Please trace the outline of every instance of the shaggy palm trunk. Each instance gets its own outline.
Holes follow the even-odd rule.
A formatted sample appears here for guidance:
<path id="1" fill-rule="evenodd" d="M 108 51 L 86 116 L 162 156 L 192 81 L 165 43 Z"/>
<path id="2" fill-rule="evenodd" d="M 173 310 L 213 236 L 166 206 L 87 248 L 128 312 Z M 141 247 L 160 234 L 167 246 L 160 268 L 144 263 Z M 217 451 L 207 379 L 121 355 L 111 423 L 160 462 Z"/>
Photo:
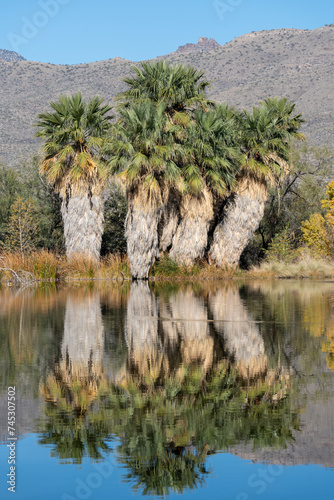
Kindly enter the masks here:
<path id="1" fill-rule="evenodd" d="M 267 369 L 267 357 L 265 353 L 264 341 L 259 330 L 258 326 L 253 320 L 242 301 L 240 297 L 239 290 L 233 287 L 221 288 L 211 297 L 210 306 L 213 315 L 215 330 L 222 335 L 227 350 L 233 360 L 239 375 L 246 380 L 266 374 Z"/>
<path id="2" fill-rule="evenodd" d="M 159 247 L 160 251 L 164 252 L 168 251 L 172 244 L 173 238 L 177 230 L 180 218 L 180 201 L 179 197 L 176 192 L 172 190 L 169 194 L 168 200 L 163 209 L 161 218 L 158 229 L 159 235 Z"/>
<path id="3" fill-rule="evenodd" d="M 128 194 L 128 211 L 125 223 L 125 234 L 127 241 L 127 253 L 130 265 L 130 272 L 133 279 L 147 279 L 151 268 L 159 254 L 159 249 L 158 226 L 161 216 L 162 208 L 160 203 L 155 204 L 146 202 L 147 198 L 147 193 L 145 198 L 144 190 L 140 190 L 135 193 Z"/>
<path id="4" fill-rule="evenodd" d="M 264 214 L 264 208 L 268 193 L 265 181 L 260 182 L 254 179 L 243 179 L 239 180 L 237 192 L 228 199 L 224 209 L 222 219 L 214 231 L 213 240 L 209 253 L 209 261 L 214 263 L 220 267 L 237 267 L 242 253 L 248 244 L 253 238 L 255 232 L 259 226 Z"/>
<path id="5" fill-rule="evenodd" d="M 62 199 L 61 210 L 64 226 L 64 233 L 66 249 L 66 253 L 68 257 L 75 254 L 81 254 L 89 258 L 99 260 L 102 239 L 104 218 L 103 213 L 103 201 L 101 196 L 97 195 L 91 195 L 87 193 L 81 193 L 69 197 L 63 196 Z"/>
<path id="6" fill-rule="evenodd" d="M 206 189 L 198 196 L 192 195 L 185 196 L 182 201 L 181 210 L 181 221 L 178 226 L 176 233 L 173 239 L 172 247 L 170 253 L 170 257 L 182 265 L 192 265 L 196 259 L 203 257 L 207 244 L 209 226 L 213 216 L 213 201 L 211 193 Z"/>

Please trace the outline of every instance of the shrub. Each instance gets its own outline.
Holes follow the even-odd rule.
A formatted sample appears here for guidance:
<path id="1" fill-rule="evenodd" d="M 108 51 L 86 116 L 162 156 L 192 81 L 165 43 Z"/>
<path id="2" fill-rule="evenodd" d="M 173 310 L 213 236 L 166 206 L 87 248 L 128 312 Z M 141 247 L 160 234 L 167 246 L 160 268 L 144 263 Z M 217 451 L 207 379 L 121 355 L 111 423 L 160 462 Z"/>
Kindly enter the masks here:
<path id="1" fill-rule="evenodd" d="M 168 256 L 164 257 L 163 256 L 160 260 L 155 263 L 153 270 L 154 275 L 157 276 L 170 276 L 181 275 L 181 270 L 179 264 Z"/>
<path id="2" fill-rule="evenodd" d="M 276 234 L 272 241 L 269 243 L 268 248 L 265 253 L 265 260 L 268 262 L 279 262 L 288 263 L 295 258 L 295 250 L 292 242 L 289 228 L 286 228 L 280 232 Z"/>

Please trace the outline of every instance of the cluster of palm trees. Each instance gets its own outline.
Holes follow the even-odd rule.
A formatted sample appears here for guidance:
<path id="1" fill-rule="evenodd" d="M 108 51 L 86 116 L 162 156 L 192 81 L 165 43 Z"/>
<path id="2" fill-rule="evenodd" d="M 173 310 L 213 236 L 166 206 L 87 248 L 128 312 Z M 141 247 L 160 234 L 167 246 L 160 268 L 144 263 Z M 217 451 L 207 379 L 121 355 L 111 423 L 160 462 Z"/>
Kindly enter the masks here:
<path id="1" fill-rule="evenodd" d="M 193 68 L 160 61 L 133 68 L 133 76 L 124 79 L 127 89 L 117 97 L 116 119 L 112 121 L 111 108 L 96 97 L 85 103 L 80 93 L 70 97 L 63 96 L 51 105 L 53 112 L 38 115 L 38 136 L 45 138 L 42 171 L 61 196 L 67 254 L 81 252 L 98 259 L 100 251 L 103 223 L 102 194 L 109 176 L 118 175 L 123 179 L 126 190 L 128 209 L 125 225 L 128 256 L 132 278 L 146 279 L 156 258 L 164 252 L 180 264 L 189 265 L 206 254 L 211 263 L 221 267 L 237 267 L 242 252 L 252 238 L 262 218 L 269 185 L 288 173 L 290 145 L 293 139 L 304 139 L 299 130 L 302 122 L 301 115 L 294 114 L 295 105 L 284 98 L 269 98 L 250 111 L 241 111 L 209 100 L 206 93 L 209 83 L 204 77 L 204 73 Z"/>

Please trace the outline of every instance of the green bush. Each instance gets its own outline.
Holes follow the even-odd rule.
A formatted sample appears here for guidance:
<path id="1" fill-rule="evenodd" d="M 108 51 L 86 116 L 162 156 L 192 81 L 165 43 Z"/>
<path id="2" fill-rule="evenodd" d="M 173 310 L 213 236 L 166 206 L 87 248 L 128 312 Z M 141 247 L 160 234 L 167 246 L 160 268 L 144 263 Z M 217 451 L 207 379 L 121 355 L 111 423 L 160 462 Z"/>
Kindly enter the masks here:
<path id="1" fill-rule="evenodd" d="M 269 242 L 268 248 L 265 253 L 265 260 L 268 262 L 280 262 L 289 263 L 294 259 L 296 251 L 294 249 L 289 228 L 286 228 L 280 232 L 276 234 L 270 244 Z"/>

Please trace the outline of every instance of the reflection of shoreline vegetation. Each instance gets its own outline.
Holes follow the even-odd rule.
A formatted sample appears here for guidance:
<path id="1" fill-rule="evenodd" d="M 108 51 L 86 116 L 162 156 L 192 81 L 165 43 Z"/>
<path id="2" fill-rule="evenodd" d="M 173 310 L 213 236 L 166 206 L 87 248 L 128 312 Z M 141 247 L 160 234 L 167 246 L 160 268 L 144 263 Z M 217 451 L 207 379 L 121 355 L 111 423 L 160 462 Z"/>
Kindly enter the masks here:
<path id="1" fill-rule="evenodd" d="M 225 361 L 220 363 L 206 375 L 197 367 L 183 366 L 174 377 L 167 378 L 163 386 L 155 384 L 153 380 L 129 377 L 119 385 L 112 384 L 103 379 L 93 402 L 81 412 L 78 407 L 78 393 L 82 400 L 89 401 L 83 395 L 88 388 L 84 382 L 77 382 L 71 387 L 55 381 L 53 376 L 47 380 L 42 393 L 47 397 L 46 420 L 40 423 L 41 443 L 53 445 L 52 455 L 80 463 L 85 454 L 95 460 L 100 459 L 108 448 L 106 443 L 112 434 L 120 441 L 117 451 L 118 460 L 130 470 L 126 477 L 134 486 L 134 490 L 143 490 L 144 494 L 167 494 L 172 491 L 182 492 L 187 488 L 200 486 L 209 472 L 205 464 L 205 456 L 224 450 L 240 442 L 253 442 L 256 449 L 267 446 L 284 447 L 293 439 L 292 431 L 299 428 L 298 412 L 292 410 L 289 398 L 278 396 L 282 380 L 271 376 L 261 383 L 244 388 L 237 381 L 237 372 Z"/>
<path id="2" fill-rule="evenodd" d="M 221 295 L 213 293 L 213 303 L 206 303 L 200 293 L 187 286 L 161 299 L 150 290 L 148 284 L 141 281 L 131 284 L 127 305 L 124 334 L 127 351 L 123 364 L 110 371 L 102 362 L 101 340 L 104 332 L 99 304 L 99 293 L 93 292 L 80 301 L 69 296 L 67 302 L 60 359 L 40 390 L 46 401 L 46 417 L 40 426 L 41 443 L 52 445 L 52 455 L 81 463 L 84 455 L 99 460 L 108 449 L 107 443 L 113 435 L 119 442 L 116 452 L 119 462 L 128 468 L 127 478 L 135 489 L 145 493 L 163 495 L 173 491 L 181 492 L 202 485 L 207 474 L 206 456 L 227 449 L 235 444 L 252 442 L 255 448 L 270 447 L 285 447 L 293 438 L 293 431 L 299 428 L 298 410 L 291 407 L 292 378 L 289 371 L 279 365 L 277 370 L 267 370 L 267 360 L 263 350 L 263 342 L 257 325 L 251 325 L 251 317 L 242 303 L 237 288 L 224 288 Z M 208 308 L 218 301 L 230 310 L 233 302 L 235 320 L 240 323 L 232 330 L 219 331 L 220 339 L 215 337 L 212 324 L 208 324 Z M 235 335 L 238 341 L 226 346 L 230 356 L 225 356 L 219 344 Z M 93 334 L 89 325 L 93 317 L 96 323 Z M 218 312 L 211 309 L 216 321 L 220 320 Z M 255 350 L 251 346 L 253 338 L 257 339 Z"/>
<path id="3" fill-rule="evenodd" d="M 306 363 L 297 369 L 292 367 L 294 372 L 304 370 L 304 374 L 308 374 L 312 366 L 312 361 L 317 357 L 321 351 L 327 353 L 327 365 L 329 369 L 334 370 L 332 349 L 334 336 L 334 313 L 332 300 L 333 292 L 333 282 L 314 282 L 311 287 L 307 282 L 300 281 L 290 282 L 288 290 L 285 282 L 270 282 L 265 280 L 248 283 L 248 301 L 251 296 L 256 302 L 257 318 L 268 322 L 274 321 L 277 326 L 275 333 L 280 344 L 282 358 L 288 360 L 289 356 L 287 353 L 293 349 L 302 352 L 307 349 L 309 353 Z M 294 330 L 294 325 L 299 323 L 303 325 L 304 332 L 309 332 L 310 338 L 305 337 L 299 329 Z M 291 336 L 291 329 L 295 332 Z M 293 324 L 290 323 L 293 317 Z"/>
<path id="4" fill-rule="evenodd" d="M 166 494 L 170 491 L 182 491 L 187 487 L 197 486 L 189 483 L 189 476 L 184 473 L 197 467 L 199 472 L 205 471 L 205 457 L 240 442 L 253 441 L 255 447 L 270 446 L 285 446 L 292 437 L 292 429 L 298 428 L 298 414 L 286 412 L 287 399 L 278 404 L 264 399 L 260 388 L 255 388 L 252 395 L 245 398 L 245 394 L 236 383 L 236 375 L 224 362 L 212 370 L 204 380 L 199 375 L 199 369 L 189 370 L 184 366 L 184 378 L 170 379 L 164 388 L 157 390 L 150 388 L 145 392 L 139 392 L 136 383 L 130 380 L 127 389 L 107 396 L 110 415 L 115 411 L 114 422 L 119 417 L 119 429 L 116 433 L 123 431 L 124 437 L 117 451 L 120 459 L 130 470 L 128 477 L 134 484 L 136 489 L 141 489 L 148 494 Z M 186 479 L 185 484 L 175 483 L 184 469 L 181 479 Z M 183 461 L 182 468 L 172 466 Z M 178 475 L 173 476 L 171 468 Z"/>
<path id="5" fill-rule="evenodd" d="M 2 345 L 8 346 L 4 356 L 0 355 L 1 371 L 13 384 L 25 377 L 29 388 L 33 387 L 35 399 L 39 382 L 46 412 L 35 429 L 42 434 L 39 442 L 51 445 L 52 455 L 66 461 L 80 462 L 85 457 L 103 461 L 112 439 L 117 439 L 116 457 L 128 470 L 127 478 L 135 489 L 148 493 L 166 494 L 200 486 L 209 472 L 206 465 L 206 456 L 248 442 L 258 448 L 287 446 L 293 438 L 294 430 L 299 428 L 299 413 L 306 401 L 305 389 L 317 369 L 316 380 L 322 382 L 321 397 L 325 397 L 326 355 L 321 352 L 323 339 L 334 329 L 330 299 L 333 284 L 260 280 L 256 282 L 213 283 L 209 281 L 195 284 L 158 282 L 150 286 L 146 283 L 106 283 L 76 286 L 56 293 L 52 289 L 17 291 L 4 288 L 0 304 Z M 82 335 L 90 332 L 88 309 L 105 332 L 92 338 L 86 350 L 81 347 Z M 84 354 L 82 368 L 78 362 L 80 352 Z M 240 338 L 238 346 L 231 342 L 231 337 Z M 249 349 L 250 338 L 254 340 L 255 349 Z"/>

